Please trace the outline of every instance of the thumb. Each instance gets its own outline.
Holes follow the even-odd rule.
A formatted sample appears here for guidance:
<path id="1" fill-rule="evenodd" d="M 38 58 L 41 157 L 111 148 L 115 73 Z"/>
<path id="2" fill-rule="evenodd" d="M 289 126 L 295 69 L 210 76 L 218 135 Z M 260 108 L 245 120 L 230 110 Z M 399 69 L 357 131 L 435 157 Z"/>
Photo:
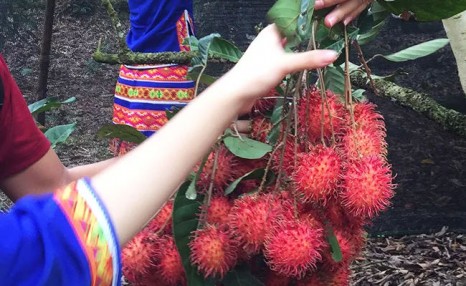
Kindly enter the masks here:
<path id="1" fill-rule="evenodd" d="M 285 56 L 285 68 L 287 71 L 287 73 L 290 73 L 308 69 L 322 68 L 334 62 L 338 57 L 338 53 L 332 50 L 315 50 L 311 51 L 298 53 L 290 53 Z"/>

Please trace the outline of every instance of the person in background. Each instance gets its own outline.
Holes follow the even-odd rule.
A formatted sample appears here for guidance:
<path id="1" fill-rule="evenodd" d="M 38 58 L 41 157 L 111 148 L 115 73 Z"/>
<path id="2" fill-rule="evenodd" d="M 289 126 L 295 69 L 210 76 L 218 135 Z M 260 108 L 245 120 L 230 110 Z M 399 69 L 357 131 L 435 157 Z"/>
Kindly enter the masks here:
<path id="1" fill-rule="evenodd" d="M 167 122 L 166 111 L 175 108 L 180 109 L 193 99 L 195 83 L 187 78 L 188 66 L 176 64 L 163 64 L 154 63 L 145 65 L 121 65 L 115 89 L 113 116 L 113 123 L 132 126 L 147 136 L 152 135 Z M 189 46 L 183 44 L 185 39 L 194 34 L 193 11 L 193 0 L 164 0 L 160 1 L 144 0 L 128 0 L 130 15 L 130 29 L 126 39 L 129 49 L 134 52 L 145 53 L 172 52 L 189 51 Z M 116 138 L 111 141 L 111 151 L 116 155 L 122 155 L 134 148 L 135 144 Z"/>

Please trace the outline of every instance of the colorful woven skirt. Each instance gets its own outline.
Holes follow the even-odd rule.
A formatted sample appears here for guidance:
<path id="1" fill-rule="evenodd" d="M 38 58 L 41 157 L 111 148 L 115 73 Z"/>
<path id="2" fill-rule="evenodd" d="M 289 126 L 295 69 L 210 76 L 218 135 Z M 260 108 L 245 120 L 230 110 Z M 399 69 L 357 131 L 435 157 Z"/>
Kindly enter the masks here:
<path id="1" fill-rule="evenodd" d="M 167 110 L 182 108 L 193 98 L 195 83 L 187 79 L 188 66 L 172 65 L 146 66 L 125 66 L 121 66 L 119 75 L 115 90 L 113 120 L 114 124 L 125 124 L 135 128 L 147 136 L 152 135 L 168 121 L 166 114 Z M 110 147 L 114 155 L 121 155 L 126 153 L 130 150 L 135 147 L 135 144 L 118 139 L 113 139 Z"/>

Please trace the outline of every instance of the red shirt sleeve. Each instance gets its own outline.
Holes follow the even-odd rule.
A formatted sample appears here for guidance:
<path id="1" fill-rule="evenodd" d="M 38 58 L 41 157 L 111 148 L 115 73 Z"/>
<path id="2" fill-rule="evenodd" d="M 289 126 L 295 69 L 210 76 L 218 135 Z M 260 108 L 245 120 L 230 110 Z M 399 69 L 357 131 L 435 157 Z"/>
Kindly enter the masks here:
<path id="1" fill-rule="evenodd" d="M 46 154 L 50 147 L 50 143 L 36 125 L 30 113 L 26 103 L 2 56 L 0 56 L 0 78 L 3 84 L 4 94 L 4 99 L 3 106 L 0 110 L 0 181 L 8 177 L 24 170 L 36 162 Z"/>

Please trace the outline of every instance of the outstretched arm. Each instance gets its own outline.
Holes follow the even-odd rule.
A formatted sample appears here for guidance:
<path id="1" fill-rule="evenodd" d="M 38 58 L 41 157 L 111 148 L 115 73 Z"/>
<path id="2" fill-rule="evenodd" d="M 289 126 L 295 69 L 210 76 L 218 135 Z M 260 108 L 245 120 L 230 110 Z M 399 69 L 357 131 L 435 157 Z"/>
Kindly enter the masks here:
<path id="1" fill-rule="evenodd" d="M 265 94 L 280 82 L 286 74 L 300 70 L 322 67 L 334 61 L 337 56 L 336 52 L 319 50 L 295 54 L 285 53 L 282 40 L 276 27 L 272 25 L 262 31 L 250 46 L 239 63 L 234 68 L 205 91 L 180 112 L 157 133 L 110 167 L 91 179 L 91 183 L 105 204 L 122 244 L 133 236 L 167 200 L 175 189 L 186 177 L 195 165 L 207 152 L 221 133 L 239 113 L 249 110 L 255 99 Z M 132 210 L 130 215 L 126 210 Z"/>
<path id="2" fill-rule="evenodd" d="M 113 158 L 96 163 L 69 168 L 64 166 L 53 149 L 49 148 L 49 150 L 36 162 L 22 171 L 5 179 L 0 182 L 0 187 L 11 200 L 15 201 L 27 195 L 41 194 L 51 192 L 58 188 L 63 187 L 71 182 L 83 177 L 90 177 L 95 175 L 115 162 L 119 158 Z"/>

